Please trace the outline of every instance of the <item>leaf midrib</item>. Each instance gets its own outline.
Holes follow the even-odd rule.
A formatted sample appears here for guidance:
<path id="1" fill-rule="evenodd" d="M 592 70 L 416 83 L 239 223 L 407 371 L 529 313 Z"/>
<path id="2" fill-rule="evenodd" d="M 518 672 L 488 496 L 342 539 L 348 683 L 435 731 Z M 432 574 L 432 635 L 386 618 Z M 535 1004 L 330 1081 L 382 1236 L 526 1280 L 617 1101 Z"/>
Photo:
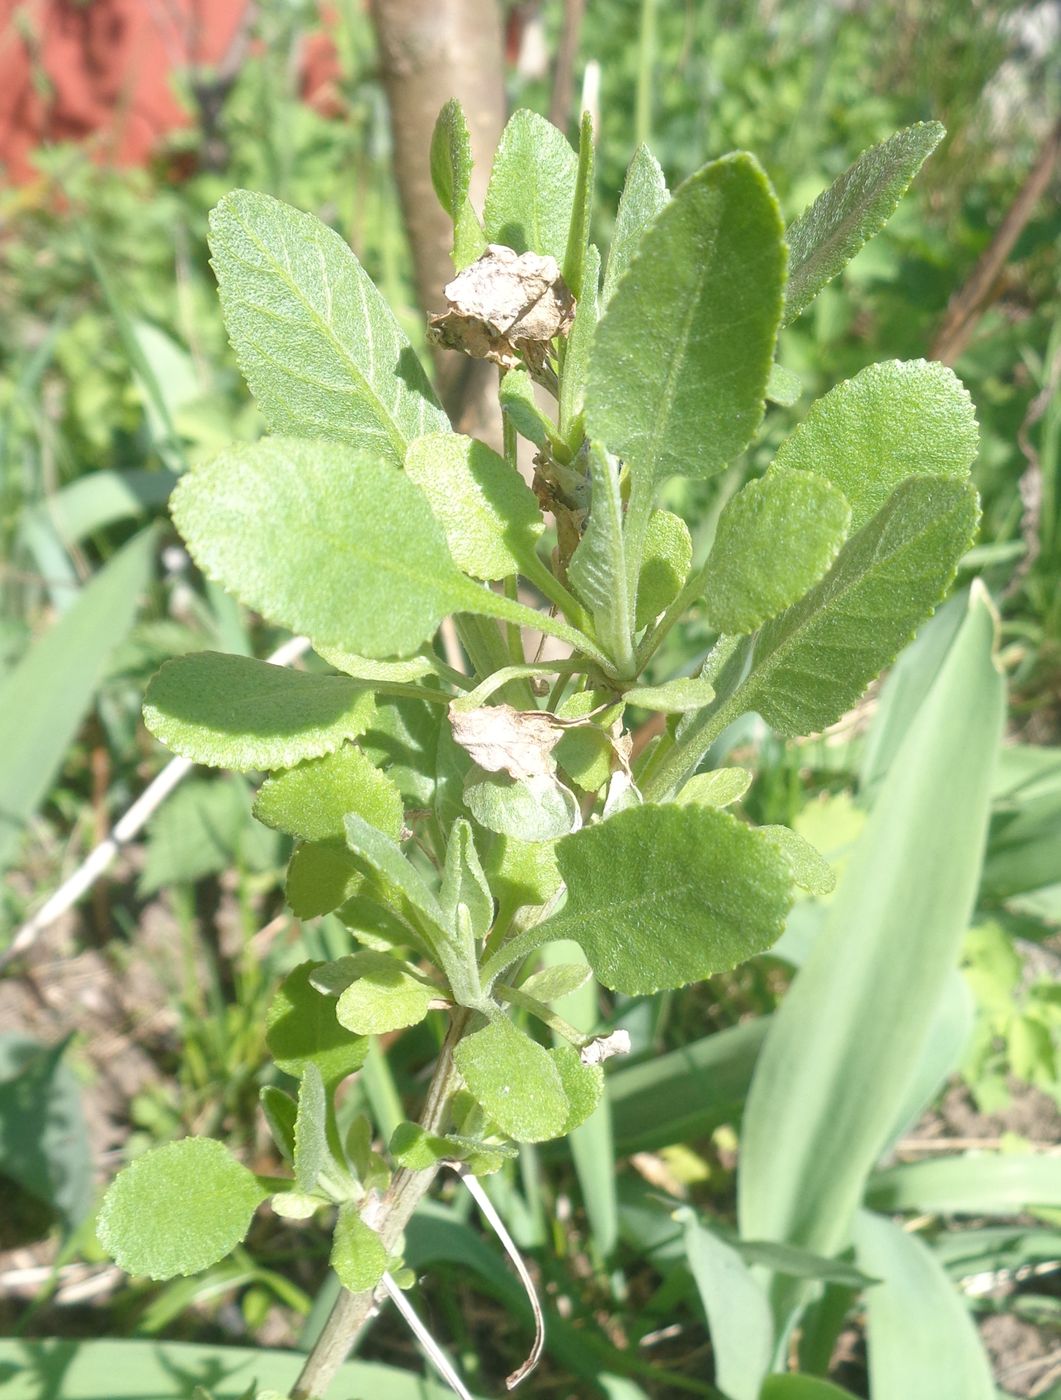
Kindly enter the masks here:
<path id="1" fill-rule="evenodd" d="M 234 207 L 233 216 L 249 239 L 274 269 L 278 277 L 305 307 L 313 320 L 344 362 L 348 365 L 352 376 L 362 387 L 364 394 L 377 408 L 380 416 L 386 423 L 399 460 L 403 457 L 409 441 L 397 424 L 390 409 L 384 404 L 378 393 L 327 320 L 308 299 L 290 273 Z M 261 270 L 230 246 L 225 250 L 237 262 L 260 275 Z M 318 240 L 315 244 L 323 269 L 325 265 L 324 250 Z M 355 281 L 361 276 L 366 276 L 355 259 L 353 264 Z M 248 298 L 239 293 L 237 299 L 250 308 L 255 309 Z M 367 308 L 367 299 L 363 288 L 360 287 L 362 308 Z M 327 277 L 324 277 L 324 287 L 330 303 L 331 293 Z M 375 346 L 370 336 L 370 353 Z M 283 242 L 284 235 L 281 229 L 280 237 Z"/>

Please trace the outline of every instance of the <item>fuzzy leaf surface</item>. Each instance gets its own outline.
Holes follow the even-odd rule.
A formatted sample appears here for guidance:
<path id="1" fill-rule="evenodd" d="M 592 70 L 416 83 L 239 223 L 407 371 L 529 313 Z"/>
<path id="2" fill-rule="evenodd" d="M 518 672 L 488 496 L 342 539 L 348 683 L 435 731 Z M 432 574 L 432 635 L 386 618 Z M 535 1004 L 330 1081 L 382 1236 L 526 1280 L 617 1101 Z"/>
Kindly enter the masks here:
<path id="1" fill-rule="evenodd" d="M 744 796 L 751 784 L 752 775 L 748 770 L 738 767 L 728 767 L 694 775 L 677 793 L 673 801 L 679 805 L 696 803 L 722 808 Z"/>
<path id="2" fill-rule="evenodd" d="M 505 1016 L 499 1016 L 481 1030 L 461 1040 L 454 1051 L 454 1061 L 470 1092 L 486 1113 L 514 1141 L 530 1142 L 544 1141 L 562 1135 L 571 1110 L 559 1070 L 549 1052 L 518 1029 Z"/>
<path id="3" fill-rule="evenodd" d="M 298 1192 L 311 1193 L 315 1187 L 328 1158 L 327 1135 L 327 1102 L 323 1079 L 318 1065 L 311 1060 L 306 1063 L 299 1086 L 295 1126 L 293 1164 Z"/>
<path id="4" fill-rule="evenodd" d="M 335 1012 L 339 1023 L 359 1035 L 378 1035 L 418 1024 L 427 1014 L 430 1003 L 437 993 L 430 985 L 411 974 L 398 960 L 383 953 L 364 951 L 338 960 L 351 980 L 339 996 Z"/>
<path id="5" fill-rule="evenodd" d="M 655 510 L 649 519 L 638 580 L 635 629 L 639 631 L 653 621 L 676 598 L 687 578 L 692 560 L 692 542 L 688 526 L 680 516 L 664 510 Z"/>
<path id="6" fill-rule="evenodd" d="M 797 832 L 785 825 L 766 825 L 758 828 L 760 836 L 773 842 L 788 860 L 793 882 L 808 893 L 819 896 L 830 893 L 836 887 L 836 875 L 829 863 L 813 845 Z"/>
<path id="7" fill-rule="evenodd" d="M 288 768 L 302 760 L 327 754 L 366 731 L 375 714 L 375 700 L 366 686 L 348 678 L 301 672 L 244 656 L 200 651 L 166 662 L 148 685 L 143 712 L 146 727 L 169 749 L 197 763 L 240 770 Z"/>
<path id="8" fill-rule="evenodd" d="M 591 434 L 626 461 L 646 492 L 671 473 L 710 478 L 748 443 L 760 423 L 783 297 L 785 258 L 779 209 L 766 177 L 753 157 L 738 153 L 713 162 L 685 181 L 647 229 L 597 328 L 587 377 L 586 420 Z"/>
<path id="9" fill-rule="evenodd" d="M 517 472 L 485 443 L 453 432 L 433 434 L 411 444 L 405 459 L 405 474 L 420 487 L 444 532 L 451 556 L 459 568 L 477 579 L 494 580 L 510 577 L 519 571 L 521 560 L 534 553 L 536 542 L 545 528 L 536 497 Z"/>
<path id="10" fill-rule="evenodd" d="M 476 849 L 472 828 L 465 819 L 461 818 L 454 823 L 447 848 L 439 901 L 451 927 L 456 931 L 459 927 L 459 911 L 462 907 L 466 910 L 471 936 L 476 939 L 484 937 L 493 922 L 494 900 Z"/>
<path id="11" fill-rule="evenodd" d="M 238 189 L 224 198 L 211 213 L 209 240 L 225 323 L 245 377 L 271 430 L 303 437 L 328 437 L 366 448 L 399 466 L 409 441 L 428 432 L 446 430 L 448 422 L 409 343 L 388 306 L 341 236 L 314 217 L 264 194 Z"/>
<path id="12" fill-rule="evenodd" d="M 486 965 L 484 976 L 545 942 L 568 937 L 580 944 L 599 981 L 611 989 L 634 995 L 683 986 L 728 969 L 770 947 L 780 935 L 790 902 L 790 878 L 786 859 L 748 827 L 713 807 L 642 806 L 632 808 L 558 842 L 556 860 L 569 891 L 563 911 L 505 945 Z"/>
<path id="13" fill-rule="evenodd" d="M 625 699 L 631 704 L 663 713 L 679 714 L 697 710 L 708 704 L 714 697 L 715 691 L 710 682 L 700 677 L 681 677 L 656 685 L 641 685 L 633 687 L 625 693 Z"/>
<path id="14" fill-rule="evenodd" d="M 518 253 L 529 251 L 554 257 L 559 267 L 564 262 L 577 180 L 578 158 L 563 133 L 545 118 L 530 110 L 520 109 L 512 114 L 503 132 L 495 154 L 484 205 L 484 226 L 488 241 L 511 247 Z"/>
<path id="15" fill-rule="evenodd" d="M 488 830 L 524 842 L 545 842 L 570 833 L 579 821 L 579 809 L 575 795 L 554 777 L 544 774 L 527 779 L 513 779 L 502 773 L 488 773 L 474 767 L 464 787 L 464 800 L 473 817 Z"/>
<path id="16" fill-rule="evenodd" d="M 276 438 L 230 449 L 184 476 L 173 496 L 172 509 L 175 522 L 202 570 L 250 607 L 321 644 L 377 657 L 414 653 L 453 607 L 463 579 L 458 573 L 424 495 L 399 469 L 378 458 L 356 457 L 339 443 Z"/>
<path id="17" fill-rule="evenodd" d="M 357 812 L 373 826 L 396 840 L 400 834 L 403 820 L 403 803 L 396 785 L 371 762 L 361 750 L 351 745 L 346 745 L 333 753 L 304 762 L 267 780 L 261 787 L 254 805 L 254 815 L 262 822 L 306 842 L 341 842 L 345 840 L 344 816 L 349 812 Z"/>
<path id="18" fill-rule="evenodd" d="M 222 1259 L 245 1237 L 255 1210 L 268 1194 L 251 1172 L 234 1159 L 220 1141 L 192 1137 L 151 1150 L 124 1169 L 106 1192 L 96 1228 L 101 1245 L 127 1274 L 160 1280 L 197 1273 Z"/>
<path id="19" fill-rule="evenodd" d="M 853 378 L 839 384 L 814 403 L 804 420 L 781 446 L 775 459 L 775 468 L 797 468 L 828 480 L 844 494 L 852 509 L 851 529 L 858 530 L 882 508 L 894 487 L 909 476 L 937 476 L 965 479 L 978 450 L 978 429 L 969 393 L 949 368 L 937 362 L 917 361 L 886 361 L 868 366 Z"/>
<path id="20" fill-rule="evenodd" d="M 774 467 L 762 478 L 750 482 L 726 503 L 718 521 L 717 532 L 704 574 L 705 611 L 712 630 L 730 635 L 745 635 L 798 600 L 831 566 L 847 533 L 852 511 L 841 491 L 824 478 Z"/>
<path id="21" fill-rule="evenodd" d="M 741 706 L 757 712 L 782 735 L 793 736 L 819 731 L 835 721 L 857 700 L 869 682 L 890 662 L 941 598 L 974 534 L 978 511 L 976 493 L 967 483 L 931 477 L 909 479 L 898 486 L 882 510 L 844 546 L 827 576 L 792 607 L 765 624 L 756 637 L 753 670 L 738 693 Z"/>
<path id="22" fill-rule="evenodd" d="M 784 323 L 793 321 L 871 237 L 882 228 L 923 163 L 942 138 L 945 129 L 936 121 L 907 127 L 865 152 L 787 229 L 790 261 Z"/>
<path id="23" fill-rule="evenodd" d="M 451 216 L 454 228 L 453 257 L 456 268 L 461 271 L 481 254 L 485 246 L 485 238 L 470 200 L 470 184 L 473 166 L 470 145 L 470 135 L 464 111 L 457 99 L 451 99 L 443 105 L 436 122 L 430 149 L 430 169 L 433 186 L 442 206 Z"/>
<path id="24" fill-rule="evenodd" d="M 607 305 L 618 281 L 636 251 L 646 229 L 670 198 L 661 166 L 643 142 L 637 149 L 627 171 L 619 202 L 605 273 L 601 297 L 602 306 Z"/>
<path id="25" fill-rule="evenodd" d="M 630 666 L 633 621 L 626 583 L 626 560 L 618 463 L 595 442 L 590 452 L 591 503 L 586 529 L 571 559 L 568 572 L 571 583 L 592 613 L 599 639 L 617 666 Z"/>
<path id="26" fill-rule="evenodd" d="M 382 1278 L 387 1266 L 386 1252 L 378 1234 L 362 1219 L 354 1202 L 344 1202 L 340 1209 L 336 1223 L 330 1260 L 331 1265 L 344 1287 L 353 1293 L 361 1293 L 375 1288 Z"/>
<path id="27" fill-rule="evenodd" d="M 586 1121 L 596 1109 L 602 1096 L 604 1087 L 604 1071 L 599 1064 L 589 1065 L 583 1064 L 577 1050 L 569 1045 L 560 1045 L 551 1049 L 549 1053 L 559 1073 L 564 1092 L 569 1102 L 569 1111 L 561 1135 L 566 1136 Z"/>

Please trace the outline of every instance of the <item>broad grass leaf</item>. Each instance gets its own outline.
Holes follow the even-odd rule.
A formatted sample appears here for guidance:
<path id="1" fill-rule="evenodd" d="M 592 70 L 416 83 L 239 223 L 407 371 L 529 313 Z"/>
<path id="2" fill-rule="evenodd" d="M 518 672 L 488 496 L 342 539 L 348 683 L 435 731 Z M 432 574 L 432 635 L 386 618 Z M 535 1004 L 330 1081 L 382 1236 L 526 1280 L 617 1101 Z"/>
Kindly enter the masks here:
<path id="1" fill-rule="evenodd" d="M 225 197 L 211 213 L 209 240 L 225 323 L 245 377 L 271 430 L 303 437 L 338 439 L 369 450 L 399 466 L 409 441 L 428 432 L 447 430 L 448 422 L 411 347 L 388 306 L 341 236 L 314 217 L 261 193 L 238 189 Z"/>
<path id="2" fill-rule="evenodd" d="M 510 118 L 497 145 L 484 205 L 484 228 L 488 241 L 511 247 L 518 253 L 529 251 L 554 257 L 559 267 L 564 263 L 577 180 L 578 158 L 560 129 L 535 112 L 519 108 Z"/>
<path id="3" fill-rule="evenodd" d="M 887 1142 L 919 1070 L 929 1032 L 957 958 L 977 887 L 989 806 L 990 777 L 1004 712 L 1004 685 L 992 659 L 994 620 L 981 594 L 976 596 L 935 684 L 881 786 L 875 805 L 830 906 L 828 920 L 772 1022 L 745 1112 L 739 1189 L 740 1229 L 745 1238 L 779 1241 L 829 1256 L 845 1246 L 870 1171 Z M 775 1279 L 775 1312 L 780 1320 L 799 1299 L 799 1289 Z"/>
<path id="4" fill-rule="evenodd" d="M 706 1314 L 711 1337 L 715 1382 L 729 1400 L 759 1400 L 760 1388 L 770 1367 L 774 1340 L 774 1327 L 768 1297 L 735 1247 L 699 1223 L 691 1211 L 684 1209 L 680 1212 L 686 1256 Z"/>
<path id="5" fill-rule="evenodd" d="M 774 466 L 760 479 L 752 481 L 728 501 L 719 518 L 716 534 L 704 574 L 704 595 L 707 618 L 712 630 L 730 635 L 747 634 L 795 602 L 827 572 L 846 536 L 852 512 L 842 492 L 823 478 Z"/>
<path id="6" fill-rule="evenodd" d="M 638 247 L 646 229 L 670 198 L 662 169 L 646 145 L 640 144 L 628 168 L 620 198 L 606 266 L 601 297 L 602 307 L 607 305 L 621 276 Z"/>
<path id="7" fill-rule="evenodd" d="M 387 1255 L 379 1235 L 361 1218 L 358 1208 L 353 1202 L 345 1202 L 340 1208 L 336 1223 L 330 1260 L 331 1265 L 344 1287 L 354 1294 L 374 1289 L 379 1283 L 387 1269 Z"/>
<path id="8" fill-rule="evenodd" d="M 108 1189 L 98 1218 L 97 1231 L 100 1244 L 127 1274 L 161 1280 L 200 1272 L 224 1257 L 245 1237 L 255 1210 L 268 1194 L 251 1172 L 234 1159 L 220 1141 L 192 1137 L 151 1150 L 123 1170 Z"/>
<path id="9" fill-rule="evenodd" d="M 998 1395 L 989 1362 L 968 1306 L 927 1243 L 895 1222 L 864 1211 L 858 1214 L 855 1229 L 856 1252 L 860 1267 L 881 1281 L 866 1292 L 870 1383 L 873 1395 L 918 1397 L 953 1396 L 968 1400 L 995 1400 Z"/>
<path id="10" fill-rule="evenodd" d="M 0 783 L 0 870 L 14 858 L 27 823 L 49 791 L 95 695 L 110 655 L 132 627 L 142 592 L 149 579 L 157 538 L 150 528 L 135 536 L 101 568 L 57 623 L 39 638 L 0 684 L 0 728 L 4 757 Z"/>
<path id="11" fill-rule="evenodd" d="M 504 1015 L 499 1015 L 482 1029 L 461 1040 L 454 1051 L 454 1061 L 471 1094 L 487 1114 L 514 1141 L 528 1142 L 545 1141 L 562 1135 L 571 1110 L 558 1067 L 547 1050 L 520 1031 Z"/>
<path id="12" fill-rule="evenodd" d="M 880 144 L 866 150 L 786 231 L 789 250 L 789 278 L 783 323 L 793 321 L 869 239 L 882 228 L 923 163 L 946 133 L 937 121 L 905 127 Z"/>
<path id="13" fill-rule="evenodd" d="M 581 945 L 599 981 L 612 990 L 637 995 L 683 986 L 730 968 L 770 947 L 780 935 L 791 898 L 789 870 L 783 855 L 731 815 L 706 806 L 643 806 L 630 809 L 559 841 L 556 851 L 557 864 L 569 890 L 564 910 L 499 949 L 484 967 L 484 981 L 546 941 L 568 937 Z"/>
<path id="14" fill-rule="evenodd" d="M 352 745 L 345 745 L 333 753 L 306 761 L 267 780 L 260 789 L 253 810 L 259 821 L 306 842 L 343 842 L 345 838 L 344 815 L 354 810 L 381 831 L 395 839 L 401 834 L 404 803 L 394 782 L 373 764 L 360 749 Z"/>
<path id="15" fill-rule="evenodd" d="M 483 442 L 450 432 L 430 435 L 411 443 L 405 459 L 405 474 L 421 488 L 444 533 L 453 560 L 461 570 L 480 580 L 496 580 L 513 576 L 520 570 L 521 562 L 532 555 L 545 526 L 537 499 L 516 470 Z"/>
<path id="16" fill-rule="evenodd" d="M 785 256 L 779 207 L 767 180 L 753 156 L 738 153 L 711 163 L 684 182 L 646 230 L 597 327 L 586 385 L 586 420 L 591 435 L 625 460 L 647 494 L 668 474 L 709 478 L 750 441 L 760 422 L 782 304 Z"/>
<path id="17" fill-rule="evenodd" d="M 879 513 L 845 544 L 827 575 L 797 603 L 765 624 L 756 635 L 753 671 L 738 692 L 737 705 L 757 712 L 782 735 L 793 736 L 822 730 L 839 718 L 861 695 L 866 686 L 897 653 L 942 596 L 974 534 L 978 513 L 976 493 L 966 482 L 926 477 L 907 479 L 897 487 Z"/>
<path id="18" fill-rule="evenodd" d="M 936 362 L 916 361 L 884 361 L 869 366 L 851 379 L 837 385 L 813 404 L 803 421 L 778 450 L 773 468 L 797 468 L 832 482 L 851 504 L 851 530 L 859 530 L 883 507 L 893 489 L 909 476 L 940 476 L 965 480 L 978 449 L 978 429 L 969 393 L 949 368 Z"/>
<path id="19" fill-rule="evenodd" d="M 145 725 L 160 741 L 175 752 L 198 763 L 240 771 L 283 768 L 339 748 L 345 740 L 358 737 L 373 720 L 376 705 L 369 688 L 346 677 L 300 672 L 247 657 L 213 652 L 198 652 L 166 662 L 148 686 L 143 709 Z"/>
<path id="20" fill-rule="evenodd" d="M 1019 1215 L 1034 1207 L 1061 1208 L 1061 1176 L 1058 1172 L 1056 1157 L 1039 1152 L 1013 1151 L 993 1153 L 981 1152 L 952 1155 L 942 1160 L 900 1164 L 874 1174 L 869 1183 L 866 1200 L 875 1209 L 888 1212 L 905 1212 L 972 1216 Z"/>

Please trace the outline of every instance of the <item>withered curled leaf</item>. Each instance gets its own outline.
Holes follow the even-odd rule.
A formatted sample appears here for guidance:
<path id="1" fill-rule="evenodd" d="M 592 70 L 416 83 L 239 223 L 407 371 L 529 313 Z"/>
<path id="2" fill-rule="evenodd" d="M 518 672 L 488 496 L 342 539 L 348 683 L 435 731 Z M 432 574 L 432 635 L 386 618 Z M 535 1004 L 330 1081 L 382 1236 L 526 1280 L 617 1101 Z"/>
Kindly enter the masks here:
<path id="1" fill-rule="evenodd" d="M 430 318 L 429 336 L 435 342 L 508 368 L 518 367 L 522 358 L 534 369 L 543 365 L 550 340 L 566 333 L 572 324 L 575 304 L 554 258 L 529 252 L 518 255 L 512 248 L 491 244 L 478 260 L 458 274 L 444 289 L 448 309 Z"/>
<path id="2" fill-rule="evenodd" d="M 553 716 L 541 711 L 519 711 L 507 703 L 462 711 L 452 706 L 448 714 L 455 741 L 467 751 L 478 766 L 488 772 L 504 772 L 516 780 L 553 775 L 557 766 L 551 752 L 562 736 L 564 728 L 556 725 Z"/>

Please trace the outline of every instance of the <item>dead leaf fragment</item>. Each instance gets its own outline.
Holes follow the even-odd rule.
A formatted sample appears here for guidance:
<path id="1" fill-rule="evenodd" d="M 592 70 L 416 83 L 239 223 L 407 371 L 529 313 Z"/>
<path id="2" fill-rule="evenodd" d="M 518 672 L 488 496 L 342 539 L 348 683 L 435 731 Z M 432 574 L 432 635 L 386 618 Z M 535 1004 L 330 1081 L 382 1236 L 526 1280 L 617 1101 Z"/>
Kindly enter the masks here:
<path id="1" fill-rule="evenodd" d="M 437 342 L 477 358 L 487 359 L 507 368 L 515 368 L 523 357 L 533 368 L 543 365 L 549 341 L 566 333 L 572 324 L 575 303 L 553 258 L 529 252 L 522 254 L 502 245 L 488 245 L 483 255 L 444 287 L 447 310 L 430 318 L 429 337 Z"/>
<path id="2" fill-rule="evenodd" d="M 488 772 L 503 772 L 518 780 L 554 775 L 557 766 L 551 752 L 562 736 L 563 728 L 556 725 L 553 716 L 541 711 L 519 711 L 507 703 L 462 711 L 452 706 L 448 712 L 455 741 L 468 752 L 478 766 Z"/>
<path id="3" fill-rule="evenodd" d="M 596 1038 L 584 1046 L 580 1052 L 581 1064 L 589 1066 L 597 1065 L 616 1055 L 629 1054 L 631 1049 L 631 1039 L 628 1031 L 617 1030 L 609 1034 Z"/>

